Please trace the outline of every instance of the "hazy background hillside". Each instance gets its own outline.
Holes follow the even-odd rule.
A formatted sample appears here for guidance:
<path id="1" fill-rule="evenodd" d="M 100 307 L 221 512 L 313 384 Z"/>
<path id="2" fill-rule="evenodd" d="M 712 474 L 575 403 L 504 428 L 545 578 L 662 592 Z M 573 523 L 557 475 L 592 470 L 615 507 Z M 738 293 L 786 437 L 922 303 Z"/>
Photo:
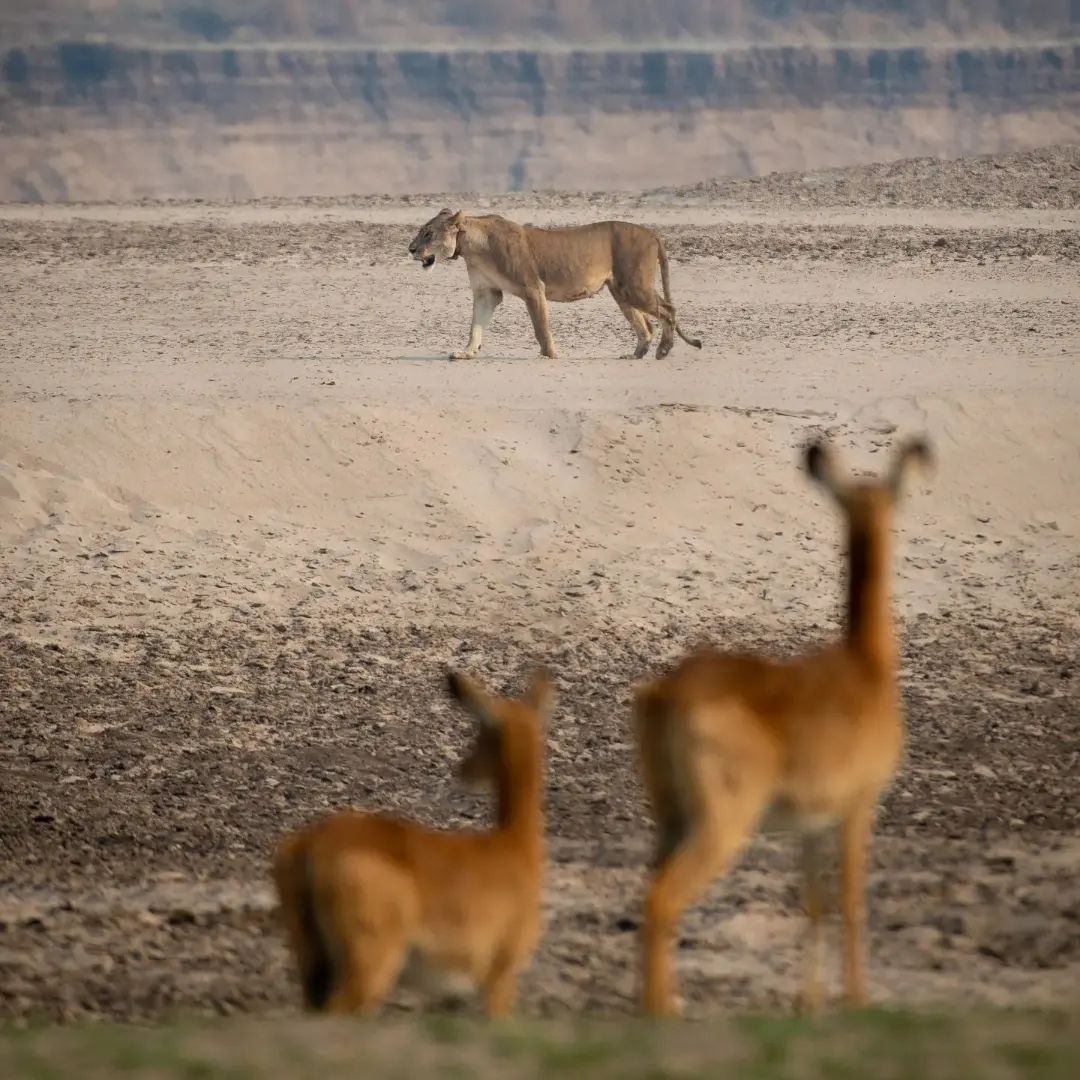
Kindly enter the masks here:
<path id="1" fill-rule="evenodd" d="M 511 190 L 534 187 L 625 189 L 694 182 L 708 177 L 855 164 L 923 154 L 943 156 L 1009 151 L 1080 138 L 1080 0 L 854 0 L 277 0 L 4 0 L 0 16 L 0 199 L 30 200 L 337 195 L 386 191 Z"/>
<path id="2" fill-rule="evenodd" d="M 23 37 L 102 33 L 119 40 L 162 42 L 354 37 L 357 41 L 399 45 L 453 42 L 459 33 L 475 41 L 526 41 L 544 38 L 572 44 L 614 42 L 698 42 L 702 37 L 723 40 L 863 40 L 868 36 L 883 43 L 916 38 L 974 35 L 1000 41 L 1011 35 L 1055 38 L 1068 33 L 1077 20 L 1076 0 L 773 0 L 43 0 L 6 0 L 0 19 L 0 30 Z"/>

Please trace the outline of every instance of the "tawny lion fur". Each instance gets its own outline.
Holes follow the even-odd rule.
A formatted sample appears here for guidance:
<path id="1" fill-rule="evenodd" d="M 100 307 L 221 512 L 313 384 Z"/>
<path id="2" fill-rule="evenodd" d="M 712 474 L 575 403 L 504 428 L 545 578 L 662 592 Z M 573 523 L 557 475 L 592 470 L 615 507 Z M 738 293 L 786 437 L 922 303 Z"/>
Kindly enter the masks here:
<path id="1" fill-rule="evenodd" d="M 645 227 L 621 221 L 606 221 L 582 226 L 546 229 L 517 224 L 497 215 L 471 217 L 445 209 L 420 228 L 408 252 L 427 269 L 437 261 L 464 258 L 473 292 L 473 315 L 469 339 L 465 349 L 451 354 L 451 359 L 469 359 L 480 351 L 484 331 L 506 293 L 525 301 L 543 356 L 553 358 L 557 355 L 549 324 L 547 303 L 583 300 L 607 287 L 634 331 L 637 343 L 633 356 L 640 359 L 647 354 L 654 335 L 653 319 L 661 324 L 661 337 L 655 356 L 661 360 L 672 350 L 675 332 L 693 347 L 701 349 L 702 341 L 687 336 L 679 326 L 671 294 L 668 262 L 661 238 Z M 659 296 L 654 285 L 658 266 L 664 295 Z"/>
<path id="2" fill-rule="evenodd" d="M 398 818 L 350 811 L 339 812 L 283 840 L 275 856 L 273 874 L 305 1004 L 311 1010 L 366 1014 L 375 1011 L 402 976 L 414 986 L 465 981 L 482 993 L 489 1016 L 505 1016 L 513 1007 L 518 976 L 534 954 L 540 931 L 540 892 L 545 853 L 543 811 L 543 717 L 551 707 L 552 689 L 547 677 L 537 674 L 524 700 L 497 700 L 464 675 L 449 674 L 449 691 L 477 720 L 476 739 L 459 772 L 465 781 L 494 786 L 497 797 L 497 823 L 487 831 L 437 831 Z"/>
<path id="3" fill-rule="evenodd" d="M 640 764 L 657 829 L 657 852 L 643 920 L 643 1006 L 649 1014 L 671 1014 L 677 1007 L 671 960 L 672 939 L 680 916 L 729 865 L 757 829 L 792 828 L 801 834 L 805 905 L 810 920 L 802 1002 L 808 1010 L 818 1009 L 822 998 L 821 964 L 823 904 L 820 881 L 820 837 L 824 830 L 838 826 L 841 840 L 841 905 L 844 931 L 846 996 L 852 1004 L 864 1001 L 863 938 L 867 854 L 877 803 L 897 768 L 905 738 L 898 690 L 896 648 L 890 608 L 893 512 L 903 474 L 911 463 L 931 460 L 926 444 L 914 442 L 902 447 L 885 482 L 852 482 L 837 477 L 830 451 L 821 443 L 808 448 L 806 464 L 810 473 L 834 498 L 846 519 L 849 561 L 847 619 L 845 638 L 830 648 L 788 660 L 704 650 L 688 657 L 670 674 L 637 690 L 635 712 Z"/>

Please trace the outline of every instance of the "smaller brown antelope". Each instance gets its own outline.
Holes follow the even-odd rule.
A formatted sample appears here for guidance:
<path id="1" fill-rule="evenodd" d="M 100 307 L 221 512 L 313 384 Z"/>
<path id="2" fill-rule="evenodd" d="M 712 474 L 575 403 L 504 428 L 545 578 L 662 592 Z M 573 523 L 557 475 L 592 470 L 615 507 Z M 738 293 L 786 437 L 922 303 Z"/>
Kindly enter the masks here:
<path id="1" fill-rule="evenodd" d="M 416 961 L 420 973 L 466 980 L 481 991 L 489 1017 L 505 1016 L 513 1007 L 518 976 L 532 958 L 539 937 L 541 879 L 544 861 L 543 778 L 543 725 L 554 696 L 548 676 L 537 673 L 524 700 L 497 700 L 466 676 L 448 673 L 449 692 L 478 722 L 475 742 L 460 767 L 460 778 L 472 785 L 494 786 L 497 798 L 497 823 L 488 831 L 438 831 L 393 817 L 344 810 L 282 841 L 272 870 L 306 1005 L 311 1010 L 365 1014 L 374 1012 L 397 983 L 407 960 Z"/>
<path id="2" fill-rule="evenodd" d="M 705 650 L 686 657 L 672 673 L 637 690 L 635 714 L 641 768 L 657 829 L 657 852 L 643 922 L 643 1006 L 648 1013 L 666 1015 L 676 1010 L 670 955 L 672 937 L 679 917 L 725 869 L 757 829 L 793 828 L 801 834 L 805 905 L 809 919 L 806 966 L 802 994 L 804 1008 L 815 1011 L 822 1003 L 822 896 L 820 880 L 820 839 L 825 828 L 839 826 L 846 997 L 851 1004 L 864 1002 L 863 944 L 866 865 L 876 807 L 898 764 L 905 738 L 896 677 L 897 660 L 890 604 L 892 518 L 903 477 L 912 463 L 931 464 L 931 452 L 923 441 L 902 445 L 884 481 L 845 481 L 838 476 L 831 451 L 819 442 L 807 448 L 805 462 L 809 474 L 833 496 L 846 519 L 848 550 L 847 626 L 842 642 L 791 661 Z"/>

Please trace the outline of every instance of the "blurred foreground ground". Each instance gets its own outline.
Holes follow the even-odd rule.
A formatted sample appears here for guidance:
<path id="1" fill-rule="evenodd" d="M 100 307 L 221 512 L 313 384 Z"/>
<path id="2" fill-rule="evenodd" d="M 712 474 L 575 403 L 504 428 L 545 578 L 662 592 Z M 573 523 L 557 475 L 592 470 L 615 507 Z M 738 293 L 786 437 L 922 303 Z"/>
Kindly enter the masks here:
<path id="1" fill-rule="evenodd" d="M 700 354 L 680 344 L 666 362 L 621 360 L 633 338 L 607 295 L 552 311 L 560 361 L 539 361 L 523 305 L 509 299 L 497 315 L 482 358 L 451 365 L 443 357 L 464 343 L 471 305 L 463 266 L 419 270 L 404 248 L 443 198 L 0 208 L 0 255 L 6 346 L 0 356 L 0 887 L 0 1016 L 151 1018 L 182 1012 L 292 1013 L 296 1003 L 265 880 L 266 854 L 280 830 L 343 802 L 393 808 L 449 825 L 482 819 L 486 807 L 449 784 L 466 722 L 441 699 L 440 668 L 450 661 L 512 690 L 525 663 L 547 661 L 562 693 L 550 735 L 548 932 L 521 994 L 528 1015 L 624 1015 L 634 1007 L 637 923 L 649 838 L 633 768 L 627 713 L 629 687 L 702 635 L 726 645 L 801 648 L 834 632 L 839 591 L 838 526 L 831 510 L 795 468 L 810 433 L 827 431 L 856 466 L 878 469 L 898 436 L 925 430 L 940 449 L 939 475 L 912 489 L 899 515 L 896 578 L 911 739 L 909 760 L 882 810 L 871 901 L 871 989 L 878 1003 L 1061 1005 L 1080 985 L 1080 848 L 1077 837 L 1080 310 L 1076 152 L 1063 147 L 1040 156 L 729 184 L 636 196 L 516 196 L 485 204 L 532 222 L 626 217 L 663 230 L 682 324 L 707 342 Z M 759 841 L 686 921 L 679 959 L 690 1016 L 789 1007 L 797 983 L 801 927 L 794 854 L 785 843 Z"/>

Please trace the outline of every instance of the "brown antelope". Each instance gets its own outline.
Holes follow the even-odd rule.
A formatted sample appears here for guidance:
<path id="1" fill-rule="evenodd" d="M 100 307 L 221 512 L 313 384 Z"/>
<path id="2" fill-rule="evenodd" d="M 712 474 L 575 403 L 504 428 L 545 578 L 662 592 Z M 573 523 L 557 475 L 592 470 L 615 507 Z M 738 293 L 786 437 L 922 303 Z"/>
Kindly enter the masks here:
<path id="1" fill-rule="evenodd" d="M 676 1010 L 669 946 L 679 917 L 729 864 L 757 829 L 793 828 L 801 834 L 805 906 L 809 919 L 802 1005 L 813 1012 L 822 1003 L 822 893 L 820 879 L 820 839 L 825 828 L 839 826 L 846 998 L 853 1005 L 864 1001 L 863 943 L 866 866 L 876 807 L 898 764 L 904 741 L 904 726 L 897 686 L 897 655 L 890 604 L 893 513 L 905 472 L 912 463 L 931 464 L 931 452 L 924 441 L 902 445 L 884 481 L 849 481 L 838 476 L 831 450 L 819 442 L 807 449 L 804 463 L 810 475 L 833 496 L 846 520 L 848 551 L 847 626 L 842 642 L 789 661 L 706 650 L 687 656 L 672 673 L 636 691 L 635 715 L 641 767 L 657 830 L 657 849 L 643 923 L 643 1006 L 648 1013 L 664 1015 Z"/>
<path id="2" fill-rule="evenodd" d="M 407 959 L 417 961 L 420 971 L 464 979 L 481 991 L 489 1017 L 505 1016 L 513 1007 L 518 976 L 531 959 L 539 937 L 541 879 L 545 854 L 543 809 L 543 724 L 554 695 L 548 677 L 537 673 L 524 700 L 496 699 L 463 674 L 448 674 L 449 693 L 479 722 L 474 743 L 459 770 L 465 782 L 493 786 L 497 796 L 497 823 L 487 831 L 438 831 L 392 817 L 343 810 L 282 841 L 272 870 L 306 1005 L 311 1010 L 366 1014 L 376 1010 L 397 982 Z"/>

